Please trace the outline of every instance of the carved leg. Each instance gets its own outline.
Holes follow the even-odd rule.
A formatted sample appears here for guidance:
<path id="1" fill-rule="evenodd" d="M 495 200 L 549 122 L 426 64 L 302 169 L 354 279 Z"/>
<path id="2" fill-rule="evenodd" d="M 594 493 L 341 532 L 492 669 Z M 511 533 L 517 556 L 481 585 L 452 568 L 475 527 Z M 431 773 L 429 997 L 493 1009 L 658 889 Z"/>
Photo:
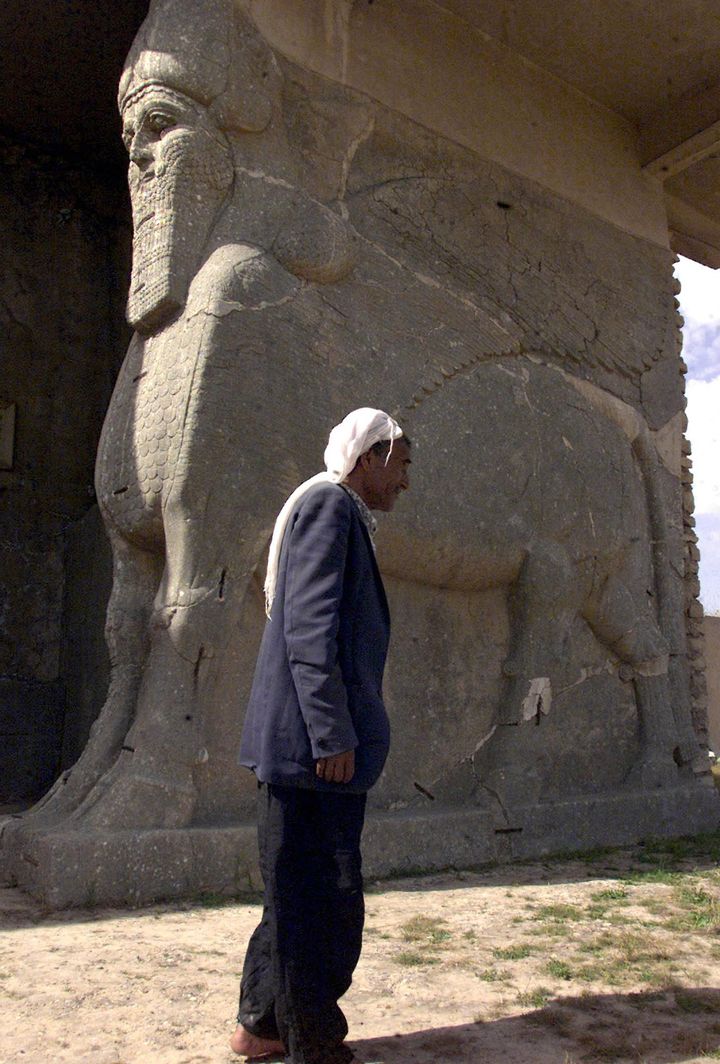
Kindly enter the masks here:
<path id="1" fill-rule="evenodd" d="M 102 830 L 160 827 L 178 828 L 191 822 L 197 798 L 194 776 L 197 766 L 207 759 L 204 715 L 212 711 L 214 683 L 223 666 L 223 651 L 230 638 L 242 639 L 237 619 L 273 519 L 269 513 L 261 527 L 249 530 L 238 499 L 217 493 L 217 513 L 184 495 L 165 506 L 167 563 L 154 604 L 151 622 L 151 645 L 140 687 L 135 718 L 112 769 L 102 777 L 73 815 L 73 822 L 84 829 Z M 242 525 L 243 539 L 237 532 Z"/>
<path id="2" fill-rule="evenodd" d="M 689 693 L 689 683 L 688 666 L 684 651 L 680 653 L 671 653 L 669 667 L 669 680 L 673 696 L 672 704 L 677 742 L 675 753 L 676 760 L 682 765 L 689 765 L 696 775 L 708 776 L 710 772 L 710 765 L 706 750 L 701 747 L 693 726 Z"/>
<path id="3" fill-rule="evenodd" d="M 511 641 L 509 654 L 503 665 L 503 672 L 507 679 L 499 714 L 499 724 L 517 724 L 550 712 L 552 701 L 552 674 L 565 657 L 570 628 L 582 602 L 582 579 L 565 550 L 558 545 L 545 541 L 536 544 L 528 551 L 510 597 L 510 615 Z"/>
<path id="4" fill-rule="evenodd" d="M 510 597 L 511 649 L 503 665 L 506 682 L 498 713 L 498 725 L 482 750 L 482 762 L 490 768 L 477 778 L 481 788 L 477 793 L 491 799 L 501 827 L 511 826 L 514 808 L 532 803 L 539 797 L 542 781 L 536 767 L 520 754 L 526 737 L 521 727 L 537 725 L 551 711 L 554 683 L 567 655 L 567 643 L 572 623 L 579 610 L 582 595 L 583 577 L 563 547 L 548 541 L 538 541 L 528 550 Z"/>
<path id="5" fill-rule="evenodd" d="M 62 774 L 45 797 L 22 818 L 22 823 L 32 827 L 55 824 L 63 820 L 79 806 L 97 782 L 111 767 L 119 754 L 134 715 L 139 686 L 149 647 L 148 624 L 162 566 L 162 557 L 136 547 L 111 530 L 110 536 L 113 552 L 113 585 L 106 618 L 106 636 L 111 662 L 111 675 L 107 699 L 91 730 L 87 745 L 75 765 Z"/>
<path id="6" fill-rule="evenodd" d="M 668 651 L 666 642 L 650 610 L 633 595 L 627 585 L 618 577 L 612 575 L 604 583 L 599 594 L 589 601 L 585 610 L 585 616 L 598 638 L 614 652 L 623 663 L 621 675 L 633 682 L 638 714 L 641 752 L 639 760 L 630 773 L 629 780 L 647 786 L 669 785 L 677 780 L 677 767 L 673 754 L 677 744 L 677 735 L 671 702 L 667 673 L 668 665 Z"/>
<path id="7" fill-rule="evenodd" d="M 111 830 L 150 827 L 179 827 L 189 822 L 197 799 L 191 773 L 200 755 L 197 724 L 195 716 L 202 661 L 192 663 L 178 657 L 166 630 L 155 630 L 138 697 L 136 719 L 127 734 L 118 757 L 108 772 L 102 776 L 73 814 L 71 820 L 84 828 Z"/>

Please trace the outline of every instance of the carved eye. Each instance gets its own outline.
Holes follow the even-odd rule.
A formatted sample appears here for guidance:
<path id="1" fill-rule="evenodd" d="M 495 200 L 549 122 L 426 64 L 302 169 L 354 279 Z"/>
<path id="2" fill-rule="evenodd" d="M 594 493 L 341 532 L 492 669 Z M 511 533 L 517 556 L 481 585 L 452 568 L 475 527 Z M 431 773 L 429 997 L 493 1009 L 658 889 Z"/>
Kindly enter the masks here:
<path id="1" fill-rule="evenodd" d="M 152 132 L 158 135 L 162 135 L 162 133 L 176 125 L 175 119 L 165 113 L 159 112 L 151 112 L 148 116 L 146 122 L 147 128 Z"/>

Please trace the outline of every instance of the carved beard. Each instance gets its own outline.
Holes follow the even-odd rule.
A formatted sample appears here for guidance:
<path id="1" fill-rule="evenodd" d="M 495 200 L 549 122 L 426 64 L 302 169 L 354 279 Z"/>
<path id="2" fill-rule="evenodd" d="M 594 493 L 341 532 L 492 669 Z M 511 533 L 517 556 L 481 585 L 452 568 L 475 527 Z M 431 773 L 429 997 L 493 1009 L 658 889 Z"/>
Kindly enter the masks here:
<path id="1" fill-rule="evenodd" d="M 135 166 L 131 166 L 129 179 L 134 228 L 132 273 L 127 309 L 127 319 L 131 326 L 143 333 L 152 333 L 184 305 L 189 284 L 198 267 L 201 254 L 234 176 L 230 150 L 204 130 L 191 129 L 174 132 L 161 143 L 154 173 L 145 175 Z"/>

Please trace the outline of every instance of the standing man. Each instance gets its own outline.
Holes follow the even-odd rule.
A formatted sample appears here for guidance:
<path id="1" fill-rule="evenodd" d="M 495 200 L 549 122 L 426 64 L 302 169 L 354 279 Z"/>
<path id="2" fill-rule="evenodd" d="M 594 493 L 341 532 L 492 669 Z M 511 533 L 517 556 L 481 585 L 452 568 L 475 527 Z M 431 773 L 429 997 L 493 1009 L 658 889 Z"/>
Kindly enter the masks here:
<path id="1" fill-rule="evenodd" d="M 250 939 L 242 975 L 238 1023 L 230 1045 L 237 1054 L 259 1059 L 285 1054 L 286 1064 L 350 1064 L 354 1054 L 343 1041 L 349 1027 L 337 1001 L 348 990 L 360 953 L 364 914 L 360 846 L 367 792 L 381 774 L 389 746 L 389 724 L 380 692 L 389 638 L 388 606 L 374 554 L 375 521 L 370 510 L 391 511 L 399 494 L 409 487 L 410 443 L 397 423 L 383 411 L 363 407 L 350 413 L 331 433 L 325 455 L 327 471 L 304 483 L 291 495 L 279 515 L 272 538 L 265 586 L 268 620 L 260 648 L 240 750 L 240 763 L 255 771 L 261 789 L 258 831 L 261 867 L 265 885 L 263 919 Z"/>

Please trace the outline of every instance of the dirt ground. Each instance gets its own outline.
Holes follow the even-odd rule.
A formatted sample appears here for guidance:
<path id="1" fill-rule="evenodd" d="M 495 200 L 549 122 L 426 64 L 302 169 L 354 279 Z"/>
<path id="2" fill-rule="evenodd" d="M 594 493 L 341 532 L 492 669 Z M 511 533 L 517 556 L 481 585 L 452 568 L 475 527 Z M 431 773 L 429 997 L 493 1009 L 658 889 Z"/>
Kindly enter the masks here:
<path id="1" fill-rule="evenodd" d="M 689 1062 L 720 1058 L 720 834 L 541 862 L 368 884 L 365 947 L 353 986 L 343 1002 L 350 1026 L 349 1040 L 361 1060 L 394 1064 L 435 1064 L 441 1062 L 564 1064 L 599 1061 Z M 210 898 L 135 911 L 101 910 L 46 914 L 17 891 L 0 891 L 0 1062 L 16 1064 L 227 1064 L 238 1059 L 228 1049 L 245 943 L 259 916 L 259 904 Z"/>

